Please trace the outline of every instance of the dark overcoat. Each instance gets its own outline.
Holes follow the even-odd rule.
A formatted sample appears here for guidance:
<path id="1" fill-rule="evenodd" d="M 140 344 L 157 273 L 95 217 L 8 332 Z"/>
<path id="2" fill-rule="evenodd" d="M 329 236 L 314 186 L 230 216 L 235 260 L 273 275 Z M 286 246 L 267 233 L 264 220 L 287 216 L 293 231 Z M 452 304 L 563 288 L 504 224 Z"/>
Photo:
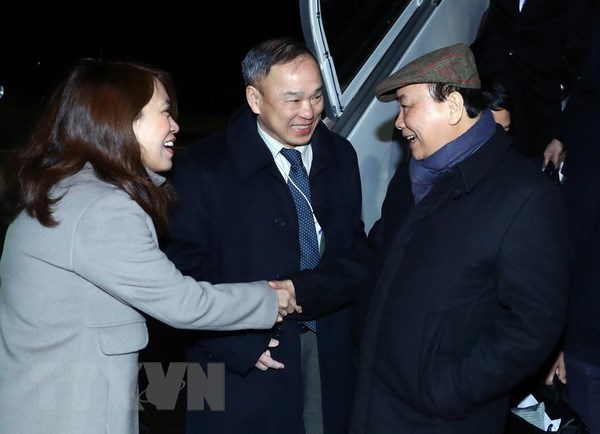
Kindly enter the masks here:
<path id="1" fill-rule="evenodd" d="M 509 391 L 527 376 L 533 374 L 554 349 L 565 321 L 568 277 L 566 212 L 560 191 L 527 159 L 512 149 L 509 137 L 498 127 L 496 133 L 475 153 L 438 178 L 430 192 L 415 206 L 406 169 L 401 167 L 391 182 L 382 210 L 382 217 L 373 228 L 370 238 L 379 239 L 380 250 L 371 306 L 367 316 L 361 355 L 352 433 L 469 434 L 502 433 L 509 406 Z"/>
<path id="2" fill-rule="evenodd" d="M 512 101 L 511 112 L 511 133 L 514 138 L 514 146 L 525 155 L 540 158 L 547 144 L 557 136 L 561 113 L 562 85 L 569 86 L 570 75 L 577 74 L 579 58 L 578 53 L 585 49 L 584 41 L 578 42 L 579 34 L 584 35 L 589 26 L 585 16 L 580 17 L 588 0 L 527 0 L 519 12 L 519 0 L 491 0 L 479 33 L 471 47 L 474 53 L 480 75 L 499 80 L 503 82 Z M 576 70 L 569 74 L 564 72 L 568 67 Z M 572 23 L 578 17 L 576 25 Z"/>
<path id="3" fill-rule="evenodd" d="M 560 138 L 566 148 L 566 156 L 562 172 L 565 176 L 563 187 L 569 213 L 569 223 L 572 245 L 572 275 L 565 352 L 571 357 L 583 362 L 600 366 L 600 282 L 600 137 L 598 133 L 598 125 L 600 121 L 600 12 L 596 9 L 594 21 L 594 33 L 584 70 L 565 108 L 563 122 L 563 133 Z"/>
<path id="4" fill-rule="evenodd" d="M 173 181 L 178 194 L 178 204 L 171 221 L 171 236 L 164 249 L 180 270 L 196 278 L 216 283 L 281 278 L 299 270 L 299 249 L 297 216 L 293 198 L 267 147 L 258 134 L 256 117 L 245 106 L 233 114 L 227 130 L 190 145 L 174 164 Z M 300 336 L 298 319 L 316 318 L 325 433 L 344 433 L 348 431 L 356 373 L 356 356 L 351 330 L 350 296 L 321 298 L 313 292 L 309 298 L 298 292 L 297 297 L 304 310 L 303 317 L 289 318 L 269 331 L 196 334 L 188 351 L 188 362 L 200 362 L 203 366 L 208 362 L 225 364 L 225 411 L 187 411 L 187 432 L 194 433 L 304 434 L 302 413 L 303 403 L 303 386 L 300 365 Z M 309 176 L 313 208 L 325 235 L 325 248 L 322 261 L 340 254 L 356 239 L 366 238 L 361 217 L 361 186 L 356 153 L 348 140 L 332 132 L 322 123 L 316 128 L 311 144 L 314 156 Z M 271 338 L 279 339 L 279 345 L 271 350 L 272 357 L 285 364 L 285 369 L 261 371 L 253 366 L 266 349 Z"/>

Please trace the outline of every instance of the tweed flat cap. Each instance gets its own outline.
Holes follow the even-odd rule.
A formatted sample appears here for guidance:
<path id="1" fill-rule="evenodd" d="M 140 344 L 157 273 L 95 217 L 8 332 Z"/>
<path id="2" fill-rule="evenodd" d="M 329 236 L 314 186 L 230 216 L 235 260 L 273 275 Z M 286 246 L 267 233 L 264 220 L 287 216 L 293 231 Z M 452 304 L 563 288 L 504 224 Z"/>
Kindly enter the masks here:
<path id="1" fill-rule="evenodd" d="M 376 85 L 376 96 L 379 101 L 387 102 L 395 100 L 395 90 L 410 84 L 421 83 L 441 83 L 466 88 L 481 88 L 481 84 L 473 54 L 469 47 L 463 43 L 459 43 L 430 52 L 410 62 L 387 78 Z"/>

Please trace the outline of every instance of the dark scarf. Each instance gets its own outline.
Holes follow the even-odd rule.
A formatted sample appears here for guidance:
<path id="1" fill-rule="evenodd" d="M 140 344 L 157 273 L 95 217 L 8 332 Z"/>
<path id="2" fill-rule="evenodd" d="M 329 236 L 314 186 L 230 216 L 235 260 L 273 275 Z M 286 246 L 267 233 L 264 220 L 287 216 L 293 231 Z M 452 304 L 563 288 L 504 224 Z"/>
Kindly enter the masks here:
<path id="1" fill-rule="evenodd" d="M 451 169 L 454 165 L 468 157 L 476 151 L 492 136 L 495 131 L 495 122 L 490 110 L 486 110 L 482 114 L 479 120 L 468 130 L 463 134 L 454 140 L 450 142 L 428 157 L 422 160 L 416 160 L 412 158 L 409 163 L 409 171 L 412 190 L 416 205 L 429 192 L 438 177 L 443 173 Z"/>

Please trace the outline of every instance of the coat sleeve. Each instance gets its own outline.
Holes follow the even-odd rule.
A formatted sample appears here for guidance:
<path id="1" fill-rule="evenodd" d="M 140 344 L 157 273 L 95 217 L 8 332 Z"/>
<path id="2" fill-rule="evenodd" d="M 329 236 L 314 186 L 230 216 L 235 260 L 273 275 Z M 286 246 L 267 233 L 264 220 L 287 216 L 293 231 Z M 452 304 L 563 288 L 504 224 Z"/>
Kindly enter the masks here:
<path id="1" fill-rule="evenodd" d="M 125 193 L 115 192 L 100 197 L 83 211 L 72 237 L 72 261 L 75 272 L 102 290 L 119 300 L 173 327 L 187 329 L 233 330 L 238 329 L 264 329 L 274 326 L 278 313 L 278 302 L 276 294 L 265 281 L 213 285 L 208 282 L 197 281 L 181 273 L 159 248 L 153 224 L 149 216 Z"/>
<path id="2" fill-rule="evenodd" d="M 204 357 L 209 362 L 223 362 L 226 370 L 241 376 L 245 376 L 253 370 L 258 359 L 266 349 L 271 338 L 271 332 L 259 332 L 255 330 L 247 330 L 238 332 L 202 332 L 202 335 L 195 340 L 194 347 L 199 349 Z"/>
<path id="3" fill-rule="evenodd" d="M 566 208 L 557 186 L 548 183 L 525 198 L 520 210 L 511 221 L 499 250 L 496 264 L 495 283 L 498 301 L 504 308 L 493 328 L 479 336 L 475 344 L 463 357 L 455 360 L 437 360 L 432 376 L 428 381 L 428 411 L 448 420 L 464 417 L 469 410 L 489 400 L 509 392 L 512 387 L 529 376 L 533 375 L 554 349 L 565 325 L 568 281 L 568 242 Z"/>
<path id="4" fill-rule="evenodd" d="M 293 317 L 303 320 L 318 318 L 352 304 L 361 290 L 368 275 L 372 259 L 362 219 L 362 189 L 357 156 L 351 144 L 346 140 L 336 136 L 335 140 L 341 142 L 338 162 L 340 166 L 339 171 L 330 176 L 330 180 L 321 181 L 317 188 L 327 191 L 319 196 L 317 191 L 312 197 L 318 213 L 336 206 L 331 203 L 332 197 L 341 196 L 336 198 L 346 212 L 340 225 L 348 228 L 348 234 L 343 237 L 339 237 L 334 248 L 328 250 L 328 229 L 325 229 L 325 251 L 317 267 L 297 272 L 288 277 L 293 281 L 298 303 L 303 309 L 303 314 L 293 314 Z"/>
<path id="5" fill-rule="evenodd" d="M 293 313 L 291 318 L 303 320 L 317 318 L 354 302 L 358 293 L 362 288 L 369 274 L 372 257 L 364 232 L 357 231 L 354 242 L 345 253 L 328 261 L 321 263 L 317 268 L 304 270 L 295 273 L 288 277 L 293 282 L 298 303 L 306 313 L 300 314 Z"/>

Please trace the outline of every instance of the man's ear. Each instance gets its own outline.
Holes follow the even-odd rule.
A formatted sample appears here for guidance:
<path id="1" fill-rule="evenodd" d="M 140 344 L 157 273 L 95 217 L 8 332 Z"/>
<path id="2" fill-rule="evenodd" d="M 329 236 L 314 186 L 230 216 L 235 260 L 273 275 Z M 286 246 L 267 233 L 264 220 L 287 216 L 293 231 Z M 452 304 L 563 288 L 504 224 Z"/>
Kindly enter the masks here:
<path id="1" fill-rule="evenodd" d="M 246 97 L 248 104 L 253 112 L 258 115 L 260 112 L 260 99 L 262 96 L 257 88 L 253 86 L 249 85 L 246 88 Z"/>
<path id="2" fill-rule="evenodd" d="M 446 101 L 448 104 L 448 120 L 450 125 L 456 125 L 462 118 L 465 114 L 464 101 L 463 96 L 458 92 L 454 91 L 448 96 Z"/>

